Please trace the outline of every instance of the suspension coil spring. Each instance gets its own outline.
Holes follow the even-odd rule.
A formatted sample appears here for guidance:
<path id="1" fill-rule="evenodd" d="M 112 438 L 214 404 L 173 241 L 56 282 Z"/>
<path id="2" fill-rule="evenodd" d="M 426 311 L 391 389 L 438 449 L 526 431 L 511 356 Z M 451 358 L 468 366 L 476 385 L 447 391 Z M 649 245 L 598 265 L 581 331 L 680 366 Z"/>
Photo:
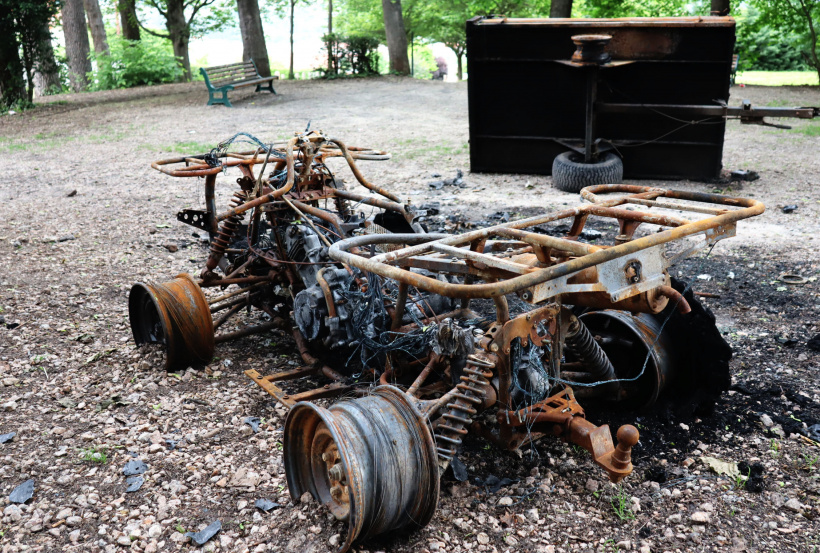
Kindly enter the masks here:
<path id="1" fill-rule="evenodd" d="M 233 240 L 238 229 L 244 217 L 244 213 L 242 213 L 228 218 L 223 221 L 210 244 L 210 254 L 206 265 L 209 270 L 215 269 L 224 255 L 225 252 Z M 235 208 L 247 202 L 248 196 L 245 191 L 235 191 L 230 201 L 230 207 Z"/>
<path id="2" fill-rule="evenodd" d="M 479 368 L 491 369 L 495 364 L 474 355 L 469 355 L 461 377 L 461 381 L 456 387 L 457 391 L 453 396 L 453 401 L 446 405 L 447 409 L 437 427 L 435 437 L 437 453 L 440 465 L 443 469 L 451 462 L 462 442 L 462 436 L 468 432 L 467 428 L 472 422 L 472 417 L 477 414 L 477 407 L 483 403 L 485 393 L 485 387 L 489 384 L 484 374 Z"/>
<path id="3" fill-rule="evenodd" d="M 574 318 L 570 324 L 569 330 L 565 340 L 567 344 L 571 346 L 589 373 L 597 380 L 610 380 L 615 378 L 615 370 L 608 356 L 596 341 L 587 327 L 580 319 Z"/>

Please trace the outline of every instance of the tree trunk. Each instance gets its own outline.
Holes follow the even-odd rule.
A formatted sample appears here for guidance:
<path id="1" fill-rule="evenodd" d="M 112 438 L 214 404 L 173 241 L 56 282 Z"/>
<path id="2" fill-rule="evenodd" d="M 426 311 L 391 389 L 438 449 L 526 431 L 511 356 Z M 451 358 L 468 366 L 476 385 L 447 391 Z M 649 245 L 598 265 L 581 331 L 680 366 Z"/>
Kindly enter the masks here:
<path id="1" fill-rule="evenodd" d="M 19 53 L 20 46 L 17 41 L 12 14 L 6 10 L 1 10 L 0 15 L 0 107 L 9 107 L 17 101 L 27 97 L 23 79 L 23 68 Z"/>
<path id="2" fill-rule="evenodd" d="M 59 67 L 56 61 L 51 40 L 46 40 L 42 45 L 42 49 L 40 59 L 36 64 L 34 78 L 34 91 L 37 96 L 43 96 L 60 91 L 61 85 L 59 71 Z M 43 36 L 50 36 L 50 31 L 48 25 L 48 21 L 43 21 Z"/>
<path id="3" fill-rule="evenodd" d="M 141 39 L 140 28 L 138 23 L 135 4 L 137 0 L 119 0 L 117 6 L 120 16 L 120 22 L 122 30 L 122 35 L 124 39 L 137 41 Z"/>
<path id="4" fill-rule="evenodd" d="M 329 40 L 327 46 L 328 52 L 327 69 L 327 73 L 329 74 L 333 73 L 333 54 L 332 47 L 333 41 Z M 333 34 L 333 4 L 332 0 L 328 0 L 328 34 L 329 36 Z"/>
<path id="5" fill-rule="evenodd" d="M 550 14 L 550 18 L 570 18 L 572 9 L 572 0 L 551 0 Z"/>
<path id="6" fill-rule="evenodd" d="M 407 51 L 407 40 L 402 13 L 401 0 L 382 0 L 384 24 L 389 55 L 389 67 L 390 71 L 403 75 L 410 75 L 410 64 Z"/>
<path id="7" fill-rule="evenodd" d="M 270 65 L 259 8 L 258 0 L 237 0 L 238 19 L 243 43 L 243 60 L 253 59 L 261 76 L 270 76 Z"/>
<path id="8" fill-rule="evenodd" d="M 87 75 L 92 69 L 89 57 L 89 42 L 85 19 L 85 12 L 83 6 L 83 0 L 64 0 L 62 7 L 62 19 L 66 48 L 66 54 L 68 58 L 69 78 L 72 89 L 76 92 L 85 89 L 88 83 Z"/>
<path id="9" fill-rule="evenodd" d="M 167 0 L 166 25 L 173 48 L 175 57 L 179 60 L 183 68 L 183 80 L 188 82 L 191 78 L 191 72 L 189 54 L 189 50 L 190 28 L 184 14 L 184 5 L 183 0 Z"/>
<path id="10" fill-rule="evenodd" d="M 716 16 L 716 15 L 723 16 L 729 15 L 730 11 L 730 0 L 711 0 L 711 15 Z"/>
<path id="11" fill-rule="evenodd" d="M 456 53 L 457 57 L 457 79 L 459 82 L 462 81 L 463 77 L 463 57 L 461 53 L 458 52 Z"/>
<path id="12" fill-rule="evenodd" d="M 99 54 L 107 54 L 109 50 L 103 19 L 98 0 L 82 0 L 88 20 L 88 25 L 93 41 L 95 52 Z"/>
<path id="13" fill-rule="evenodd" d="M 295 79 L 294 72 L 294 38 L 293 40 L 294 32 L 294 16 L 295 6 L 296 0 L 290 0 L 290 53 L 289 74 L 288 78 L 291 80 Z"/>

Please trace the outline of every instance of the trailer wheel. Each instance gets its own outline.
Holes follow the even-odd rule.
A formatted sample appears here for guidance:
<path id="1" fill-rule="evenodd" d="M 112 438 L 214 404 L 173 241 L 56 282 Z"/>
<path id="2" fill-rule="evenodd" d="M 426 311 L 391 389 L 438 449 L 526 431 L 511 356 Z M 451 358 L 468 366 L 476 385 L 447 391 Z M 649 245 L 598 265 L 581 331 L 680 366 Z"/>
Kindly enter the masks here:
<path id="1" fill-rule="evenodd" d="M 597 163 L 583 163 L 583 155 L 570 151 L 559 155 L 553 160 L 552 172 L 553 184 L 557 189 L 568 192 L 578 192 L 585 187 L 600 184 L 621 184 L 623 177 L 623 164 L 620 158 L 612 152 L 608 152 L 601 155 Z"/>

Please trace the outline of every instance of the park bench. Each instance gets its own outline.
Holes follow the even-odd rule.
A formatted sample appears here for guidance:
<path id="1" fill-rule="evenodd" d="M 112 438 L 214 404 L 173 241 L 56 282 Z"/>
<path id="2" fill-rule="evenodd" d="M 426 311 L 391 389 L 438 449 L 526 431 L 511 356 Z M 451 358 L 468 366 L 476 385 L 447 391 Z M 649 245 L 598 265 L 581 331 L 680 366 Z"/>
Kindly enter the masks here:
<path id="1" fill-rule="evenodd" d="M 219 103 L 232 107 L 228 97 L 228 92 L 237 88 L 256 85 L 256 92 L 266 89 L 276 95 L 272 82 L 279 76 L 262 77 L 259 73 L 254 61 L 252 59 L 243 62 L 205 68 L 200 68 L 200 72 L 204 78 L 205 83 L 209 93 L 209 99 L 207 105 L 213 105 Z M 217 93 L 221 93 L 221 97 L 216 97 Z"/>

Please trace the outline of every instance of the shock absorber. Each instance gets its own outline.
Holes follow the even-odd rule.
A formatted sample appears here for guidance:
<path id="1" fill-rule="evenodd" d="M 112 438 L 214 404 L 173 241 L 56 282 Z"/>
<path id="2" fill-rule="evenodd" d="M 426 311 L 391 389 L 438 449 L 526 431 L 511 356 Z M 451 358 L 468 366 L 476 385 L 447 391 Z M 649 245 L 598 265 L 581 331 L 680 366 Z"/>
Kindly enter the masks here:
<path id="1" fill-rule="evenodd" d="M 207 273 L 212 273 L 219 264 L 224 255 L 226 250 L 233 240 L 238 229 L 244 217 L 244 213 L 227 218 L 223 221 L 218 229 L 216 236 L 213 237 L 210 244 L 210 253 L 205 268 L 201 274 L 204 279 Z M 231 208 L 235 208 L 245 203 L 248 199 L 247 191 L 235 191 L 230 201 Z"/>
<path id="2" fill-rule="evenodd" d="M 475 355 L 468 355 L 467 364 L 462 371 L 461 380 L 452 396 L 453 401 L 446 405 L 446 409 L 436 429 L 435 439 L 440 471 L 444 471 L 455 456 L 457 448 L 462 442 L 461 437 L 468 432 L 467 428 L 472 422 L 472 417 L 478 413 L 476 407 L 482 404 L 486 392 L 485 387 L 489 384 L 481 369 L 488 370 L 494 368 L 494 363 Z"/>
<path id="3" fill-rule="evenodd" d="M 608 356 L 596 341 L 584 323 L 579 319 L 573 316 L 565 339 L 566 344 L 570 345 L 589 374 L 596 380 L 612 380 L 616 378 L 615 370 Z"/>

